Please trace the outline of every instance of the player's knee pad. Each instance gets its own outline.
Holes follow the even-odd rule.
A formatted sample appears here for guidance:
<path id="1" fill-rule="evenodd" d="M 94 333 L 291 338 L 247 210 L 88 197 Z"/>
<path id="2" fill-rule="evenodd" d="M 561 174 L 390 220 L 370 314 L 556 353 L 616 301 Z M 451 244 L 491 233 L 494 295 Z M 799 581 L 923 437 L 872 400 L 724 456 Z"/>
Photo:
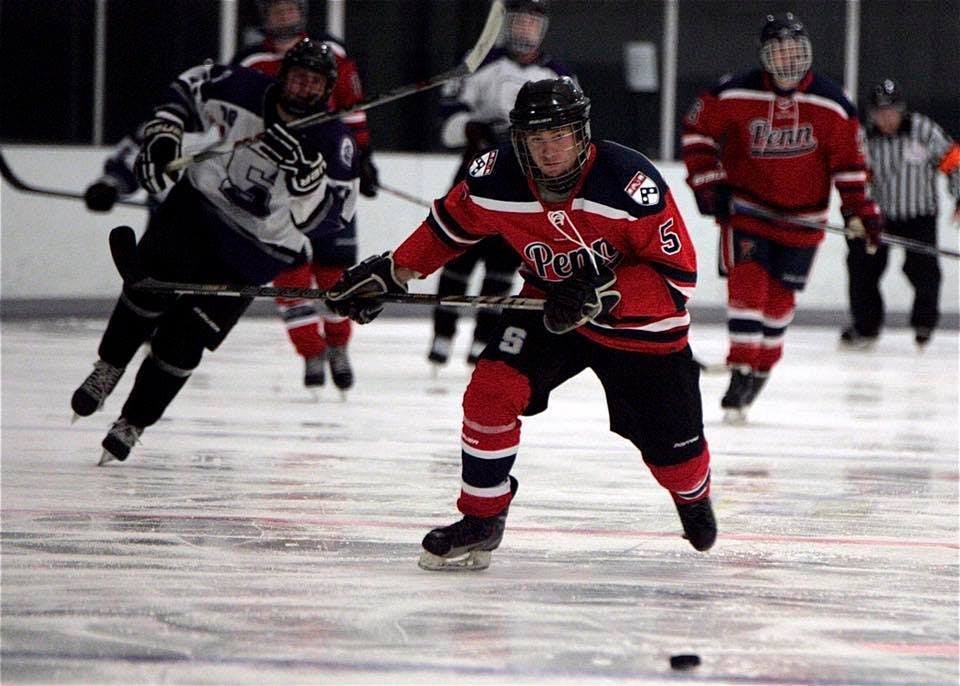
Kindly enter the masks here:
<path id="1" fill-rule="evenodd" d="M 200 364 L 204 348 L 203 336 L 193 327 L 169 326 L 166 321 L 163 326 L 159 327 L 151 342 L 151 355 L 162 370 L 175 376 L 187 375 Z"/>
<path id="2" fill-rule="evenodd" d="M 529 380 L 522 374 L 502 361 L 480 360 L 472 376 L 463 398 L 464 418 L 483 426 L 503 426 L 513 421 L 522 414 L 530 400 L 531 392 Z"/>
<path id="3" fill-rule="evenodd" d="M 732 307 L 762 310 L 767 298 L 768 290 L 773 280 L 764 268 L 758 262 L 743 262 L 729 268 L 727 276 L 728 282 L 728 304 Z"/>
<path id="4" fill-rule="evenodd" d="M 315 265 L 312 266 L 312 272 L 318 287 L 325 290 L 328 289 L 336 283 L 342 274 L 351 265 Z"/>

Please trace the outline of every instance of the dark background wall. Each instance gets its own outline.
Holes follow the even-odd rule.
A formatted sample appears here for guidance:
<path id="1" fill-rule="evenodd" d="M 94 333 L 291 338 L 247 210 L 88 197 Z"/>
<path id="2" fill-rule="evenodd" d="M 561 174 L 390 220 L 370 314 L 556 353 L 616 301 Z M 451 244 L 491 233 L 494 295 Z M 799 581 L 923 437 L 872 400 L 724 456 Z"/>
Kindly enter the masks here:
<path id="1" fill-rule="evenodd" d="M 92 139 L 94 0 L 1 0 L 0 5 L 0 141 L 57 144 L 89 144 Z M 623 43 L 644 40 L 656 44 L 658 65 L 662 64 L 663 0 L 552 0 L 551 27 L 544 47 L 570 64 L 593 102 L 594 134 L 619 140 L 656 157 L 659 153 L 660 93 L 632 93 L 626 88 Z M 107 0 L 108 18 L 104 141 L 113 143 L 145 116 L 161 88 L 184 69 L 219 54 L 219 3 L 215 0 Z M 930 115 L 956 138 L 960 133 L 960 0 L 861 0 L 859 98 L 873 83 L 888 75 L 900 80 L 912 107 Z M 344 40 L 360 66 L 368 96 L 442 72 L 454 65 L 475 40 L 487 11 L 487 0 L 347 0 Z M 724 74 L 756 65 L 756 39 L 766 12 L 794 10 L 806 23 L 814 48 L 814 70 L 843 83 L 846 3 L 836 0 L 761 1 L 757 0 L 680 0 L 676 123 L 698 90 Z M 413 151 L 438 150 L 434 116 L 437 93 L 415 95 L 369 112 L 377 148 Z M 326 0 L 309 0 L 310 28 L 315 34 L 325 30 Z M 254 0 L 240 0 L 238 36 L 257 22 Z"/>

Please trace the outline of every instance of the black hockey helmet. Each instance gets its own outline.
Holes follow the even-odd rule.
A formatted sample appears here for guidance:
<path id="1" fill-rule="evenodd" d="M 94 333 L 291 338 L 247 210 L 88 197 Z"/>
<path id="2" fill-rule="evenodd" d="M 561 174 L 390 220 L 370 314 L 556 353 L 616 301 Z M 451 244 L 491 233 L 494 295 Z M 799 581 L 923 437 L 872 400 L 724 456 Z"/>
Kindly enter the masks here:
<path id="1" fill-rule="evenodd" d="M 303 0 L 257 0 L 257 7 L 264 33 L 273 41 L 283 41 L 291 39 L 306 33 L 307 23 L 307 3 Z"/>
<path id="2" fill-rule="evenodd" d="M 591 137 L 590 126 L 590 101 L 572 78 L 565 76 L 559 78 L 528 82 L 520 89 L 513 108 L 509 115 L 511 126 L 511 139 L 520 164 L 525 174 L 541 185 L 555 192 L 564 193 L 575 185 L 587 160 Z M 557 176 L 548 176 L 534 163 L 529 150 L 527 138 L 531 133 L 548 132 L 561 129 L 573 131 L 578 160 L 573 168 Z"/>
<path id="3" fill-rule="evenodd" d="M 894 108 L 902 112 L 906 110 L 906 100 L 899 86 L 894 80 L 888 78 L 883 80 L 872 88 L 869 98 L 869 108 L 874 109 L 887 107 Z"/>
<path id="4" fill-rule="evenodd" d="M 548 0 L 506 0 L 505 5 L 506 15 L 504 23 L 504 45 L 509 52 L 515 55 L 525 55 L 537 51 L 540 47 L 545 36 L 549 23 L 549 7 Z"/>
<path id="5" fill-rule="evenodd" d="M 759 43 L 760 61 L 766 71 L 771 74 L 780 86 L 787 88 L 795 87 L 812 65 L 812 49 L 809 37 L 803 24 L 797 15 L 787 13 L 768 15 L 760 32 Z"/>
<path id="6" fill-rule="evenodd" d="M 288 50 L 283 58 L 277 78 L 283 90 L 280 101 L 281 106 L 290 114 L 301 117 L 325 110 L 337 78 L 337 64 L 333 51 L 327 43 L 314 41 L 305 37 Z M 323 90 L 306 99 L 287 92 L 286 82 L 289 71 L 294 67 L 302 67 L 325 76 L 325 85 Z"/>

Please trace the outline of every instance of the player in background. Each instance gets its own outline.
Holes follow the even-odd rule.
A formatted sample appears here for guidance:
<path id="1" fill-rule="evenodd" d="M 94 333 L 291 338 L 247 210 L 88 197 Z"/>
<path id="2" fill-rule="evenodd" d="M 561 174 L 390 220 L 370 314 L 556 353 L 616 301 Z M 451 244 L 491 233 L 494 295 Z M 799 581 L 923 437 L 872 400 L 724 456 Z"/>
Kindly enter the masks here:
<path id="1" fill-rule="evenodd" d="M 826 221 L 832 181 L 839 192 L 848 230 L 856 232 L 872 245 L 878 245 L 882 222 L 878 207 L 867 195 L 867 174 L 856 111 L 839 86 L 811 71 L 812 48 L 804 26 L 795 15 L 768 15 L 760 33 L 759 57 L 762 67 L 723 80 L 698 97 L 683 120 L 682 153 L 700 212 L 714 217 L 720 227 L 720 269 L 727 279 L 730 384 L 720 403 L 729 422 L 741 422 L 782 355 L 785 332 L 794 315 L 796 292 L 803 289 L 823 232 L 731 213 L 731 201 L 746 207 L 756 207 L 805 220 Z"/>
<path id="2" fill-rule="evenodd" d="M 294 347 L 304 359 L 304 384 L 308 387 L 320 386 L 326 381 L 325 367 L 329 363 L 334 384 L 344 390 L 353 385 L 353 372 L 347 352 L 351 331 L 350 321 L 325 311 L 310 300 L 278 298 L 278 309 Z M 273 77 L 277 76 L 285 52 L 307 35 L 307 9 L 303 0 L 257 0 L 263 31 L 254 44 L 239 51 L 230 64 L 251 68 Z M 274 282 L 279 287 L 326 287 L 333 283 L 344 268 L 356 262 L 356 219 L 325 244 L 317 244 L 313 264 L 304 264 L 278 275 Z M 118 198 L 134 194 L 139 188 L 133 167 L 142 142 L 141 125 L 135 133 L 125 136 L 105 162 L 103 174 L 85 190 L 86 206 L 92 211 L 110 211 Z M 321 40 L 329 45 L 336 59 L 337 78 L 331 93 L 330 109 L 341 110 L 363 101 L 365 97 L 356 63 L 336 39 L 325 33 Z M 359 111 L 343 118 L 358 144 L 360 164 L 360 192 L 371 199 L 377 195 L 378 171 L 372 160 L 371 137 L 365 112 Z M 153 208 L 161 198 L 148 196 L 148 205 Z"/>
<path id="3" fill-rule="evenodd" d="M 885 232 L 936 246 L 938 206 L 936 180 L 938 171 L 947 175 L 950 192 L 956 200 L 954 218 L 960 222 L 960 145 L 950 139 L 940 126 L 921 113 L 908 111 L 906 100 L 899 85 L 891 79 L 885 79 L 872 89 L 868 103 L 867 143 L 871 169 L 871 189 L 885 217 Z M 884 309 L 879 283 L 887 265 L 890 250 L 883 244 L 874 251 L 868 251 L 861 238 L 848 239 L 848 291 L 853 322 L 841 334 L 841 344 L 856 348 L 868 348 L 875 342 L 883 325 Z M 922 347 L 928 343 L 939 320 L 939 300 L 941 273 L 936 256 L 907 250 L 902 269 L 916 292 L 909 323 L 915 332 L 915 342 Z"/>
<path id="4" fill-rule="evenodd" d="M 169 87 L 143 130 L 144 143 L 134 167 L 145 190 L 156 195 L 172 187 L 154 212 L 136 250 L 144 272 L 159 279 L 186 282 L 263 284 L 293 265 L 312 261 L 313 244 L 339 231 L 353 218 L 358 183 L 356 145 L 346 126 L 337 120 L 294 132 L 287 123 L 326 109 L 337 66 L 329 46 L 304 39 L 288 51 L 277 79 L 249 69 L 204 63 L 185 72 Z M 89 416 L 102 406 L 142 343 L 151 344 L 120 415 L 104 439 L 101 463 L 126 459 L 145 428 L 156 423 L 198 365 L 205 348 L 212 351 L 220 345 L 252 300 L 248 299 L 174 295 L 132 289 L 125 285 L 102 337 L 93 371 L 73 394 L 71 405 L 77 416 Z M 169 175 L 165 170 L 168 163 L 180 156 L 183 132 L 204 130 L 216 126 L 227 145 L 247 140 L 247 144 Z"/>
<path id="5" fill-rule="evenodd" d="M 325 385 L 328 364 L 334 385 L 343 391 L 353 386 L 354 375 L 348 354 L 348 343 L 351 337 L 351 323 L 349 319 L 327 312 L 318 301 L 300 298 L 277 298 L 278 309 L 292 344 L 304 361 L 304 384 L 308 389 Z M 306 36 L 307 11 L 302 0 L 263 0 L 258 3 L 267 36 L 263 42 L 239 53 L 235 59 L 236 63 L 273 75 L 277 74 L 285 46 Z M 316 245 L 312 263 L 300 265 L 276 276 L 274 285 L 280 287 L 308 288 L 312 287 L 327 288 L 335 282 L 342 271 L 357 261 L 356 217 L 345 230 L 331 237 L 328 242 Z M 342 110 L 361 102 L 365 98 L 356 63 L 336 39 L 324 33 L 322 40 L 333 49 L 337 65 L 337 77 L 331 93 L 330 110 Z M 358 144 L 360 163 L 360 192 L 371 199 L 377 195 L 378 173 L 372 161 L 371 137 L 365 112 L 359 111 L 341 118 L 350 128 Z"/>
<path id="6" fill-rule="evenodd" d="M 547 0 L 507 0 L 502 46 L 494 48 L 474 74 L 449 84 L 444 88 L 441 106 L 442 123 L 441 140 L 444 146 L 463 150 L 462 161 L 454 180 L 454 186 L 465 178 L 468 164 L 483 150 L 509 140 L 509 112 L 522 85 L 528 81 L 573 74 L 565 64 L 541 52 L 541 45 L 547 31 L 549 20 Z M 505 295 L 510 292 L 520 260 L 500 238 L 490 237 L 443 267 L 438 284 L 438 295 L 463 295 L 467 290 L 472 273 L 481 261 L 484 268 L 481 295 Z M 428 356 L 431 362 L 440 365 L 447 363 L 458 319 L 458 308 L 438 306 L 433 313 L 434 334 Z M 474 364 L 493 334 L 499 314 L 496 310 L 478 310 L 467 362 Z"/>
<path id="7" fill-rule="evenodd" d="M 519 450 L 521 418 L 545 411 L 551 391 L 589 367 L 600 380 L 606 397 L 611 430 L 634 443 L 656 480 L 673 497 L 686 537 L 697 551 L 709 550 L 716 538 L 716 525 L 710 502 L 710 454 L 703 430 L 698 368 L 687 341 L 690 318 L 685 305 L 696 283 L 696 254 L 674 199 L 658 170 L 641 153 L 609 141 L 591 142 L 589 100 L 570 77 L 533 81 L 522 87 L 510 114 L 512 142 L 487 150 L 471 164 L 466 178 L 435 202 L 427 219 L 395 250 L 368 259 L 347 271 L 329 293 L 328 305 L 360 322 L 371 321 L 382 309 L 377 294 L 406 292 L 406 282 L 429 274 L 489 236 L 499 236 L 522 260 L 523 296 L 546 298 L 543 312 L 506 310 L 489 345 L 483 350 L 464 395 L 461 449 L 462 476 L 458 507 L 464 518 L 451 525 L 433 530 L 424 537 L 420 566 L 426 569 L 483 568 L 503 536 L 507 511 L 517 490 L 517 480 L 510 474 Z"/>

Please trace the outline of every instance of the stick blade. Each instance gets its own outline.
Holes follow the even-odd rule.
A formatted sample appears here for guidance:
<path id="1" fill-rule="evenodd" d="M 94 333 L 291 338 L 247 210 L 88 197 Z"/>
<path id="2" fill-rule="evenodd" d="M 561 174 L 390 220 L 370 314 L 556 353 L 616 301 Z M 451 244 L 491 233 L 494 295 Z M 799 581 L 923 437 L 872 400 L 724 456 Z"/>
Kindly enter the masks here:
<path id="1" fill-rule="evenodd" d="M 505 8 L 502 0 L 494 0 L 487 17 L 482 31 L 475 45 L 464 59 L 464 64 L 470 74 L 476 71 L 494 45 L 503 25 L 505 14 Z"/>
<path id="2" fill-rule="evenodd" d="M 109 243 L 112 259 L 121 277 L 125 283 L 133 283 L 142 280 L 143 276 L 138 263 L 136 248 L 136 236 L 134 230 L 128 226 L 117 226 L 110 231 L 109 238 Z"/>

